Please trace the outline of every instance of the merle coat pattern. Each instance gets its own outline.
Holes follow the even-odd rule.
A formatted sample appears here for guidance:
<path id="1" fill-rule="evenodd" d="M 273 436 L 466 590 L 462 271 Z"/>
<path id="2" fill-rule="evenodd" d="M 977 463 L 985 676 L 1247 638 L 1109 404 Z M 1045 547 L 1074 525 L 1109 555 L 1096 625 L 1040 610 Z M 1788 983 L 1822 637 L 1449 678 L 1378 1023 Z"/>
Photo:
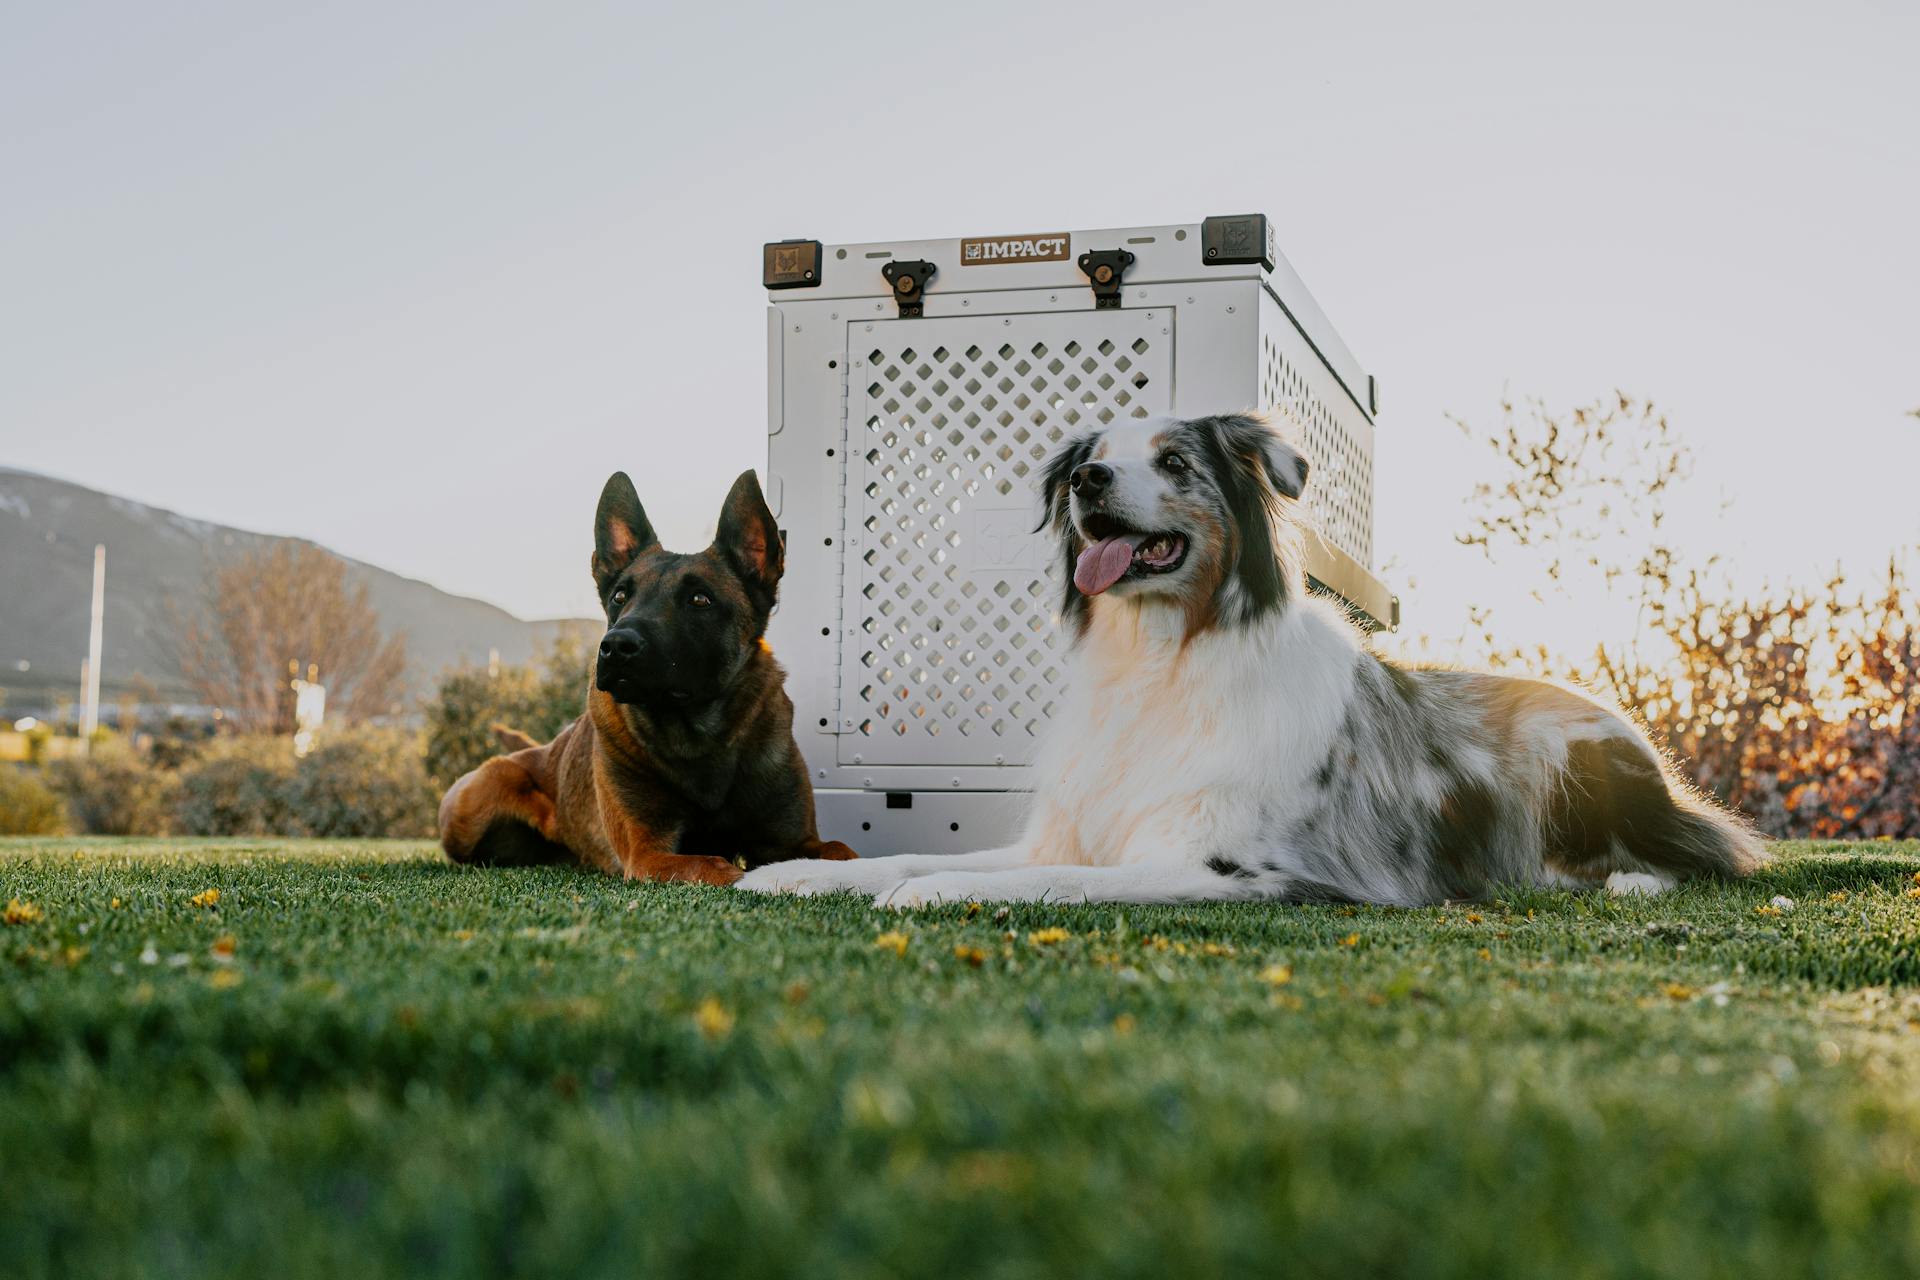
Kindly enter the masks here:
<path id="1" fill-rule="evenodd" d="M 1761 843 L 1743 824 L 1686 788 L 1628 719 L 1584 694 L 1539 681 L 1446 669 L 1402 667 L 1375 656 L 1337 605 L 1304 593 L 1297 507 L 1308 462 L 1256 416 L 1120 423 L 1069 442 L 1043 474 L 1044 522 L 1058 537 L 1067 579 L 1061 614 L 1075 637 L 1070 691 L 1041 757 L 1031 819 L 1018 845 L 974 854 L 891 857 L 854 864 L 787 862 L 749 873 L 739 887 L 763 891 L 868 893 L 887 906 L 963 900 L 1177 901 L 1227 899 L 1425 904 L 1483 896 L 1503 884 L 1655 891 L 1683 878 L 1743 876 L 1763 859 Z"/>

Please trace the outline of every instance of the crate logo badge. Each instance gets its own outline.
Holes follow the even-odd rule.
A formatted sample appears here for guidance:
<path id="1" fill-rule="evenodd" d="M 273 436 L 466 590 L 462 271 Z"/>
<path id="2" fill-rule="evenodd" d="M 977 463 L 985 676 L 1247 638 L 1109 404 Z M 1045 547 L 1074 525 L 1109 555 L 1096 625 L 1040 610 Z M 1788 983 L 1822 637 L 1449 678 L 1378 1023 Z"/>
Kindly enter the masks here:
<path id="1" fill-rule="evenodd" d="M 1068 258 L 1070 253 L 1070 236 L 1066 233 L 986 238 L 962 239 L 962 265 L 983 265 L 1005 263 L 1059 261 Z"/>

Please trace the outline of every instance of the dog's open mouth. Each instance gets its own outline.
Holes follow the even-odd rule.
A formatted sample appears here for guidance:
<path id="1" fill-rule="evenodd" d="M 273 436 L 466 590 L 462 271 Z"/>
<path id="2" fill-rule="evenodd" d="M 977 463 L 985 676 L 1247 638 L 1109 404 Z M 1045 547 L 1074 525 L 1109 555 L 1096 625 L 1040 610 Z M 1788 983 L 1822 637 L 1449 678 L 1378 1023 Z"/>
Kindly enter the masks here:
<path id="1" fill-rule="evenodd" d="M 1080 520 L 1081 530 L 1090 542 L 1075 561 L 1074 584 L 1086 595 L 1098 595 L 1129 576 L 1139 577 L 1173 572 L 1183 563 L 1187 548 L 1185 535 L 1170 531 L 1141 531 L 1130 529 L 1108 516 L 1096 513 Z"/>

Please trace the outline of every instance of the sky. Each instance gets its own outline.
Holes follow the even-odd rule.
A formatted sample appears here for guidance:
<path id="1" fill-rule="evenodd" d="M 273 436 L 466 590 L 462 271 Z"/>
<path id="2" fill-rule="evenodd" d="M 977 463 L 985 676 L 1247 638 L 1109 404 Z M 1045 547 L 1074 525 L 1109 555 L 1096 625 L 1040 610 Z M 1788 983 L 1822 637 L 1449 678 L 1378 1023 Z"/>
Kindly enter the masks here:
<path id="1" fill-rule="evenodd" d="M 590 511 L 609 471 L 629 470 L 668 546 L 703 546 L 731 477 L 765 462 L 763 240 L 805 236 L 832 243 L 1199 221 L 1206 214 L 1267 211 L 1287 255 L 1384 394 L 1377 438 L 1376 546 L 1415 630 L 1456 631 L 1466 604 L 1493 605 L 1511 643 L 1571 646 L 1621 621 L 1590 599 L 1529 605 L 1530 583 L 1452 542 L 1483 457 L 1447 417 L 1492 424 L 1503 395 L 1569 406 L 1620 389 L 1654 400 L 1700 457 L 1674 528 L 1748 579 L 1816 578 L 1837 562 L 1866 571 L 1920 534 L 1920 10 L 1912 3 L 1586 5 L 1022 4 L 35 4 L 0 3 L 0 460 L 208 519 L 308 539 L 530 617 L 593 613 Z"/>

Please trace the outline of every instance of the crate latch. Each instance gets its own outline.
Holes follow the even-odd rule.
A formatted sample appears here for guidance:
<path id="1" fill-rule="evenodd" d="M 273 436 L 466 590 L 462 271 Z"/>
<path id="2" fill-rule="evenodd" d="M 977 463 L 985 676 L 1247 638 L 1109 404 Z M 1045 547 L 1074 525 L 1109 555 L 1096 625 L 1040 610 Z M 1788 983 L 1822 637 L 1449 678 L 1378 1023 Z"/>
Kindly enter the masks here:
<path id="1" fill-rule="evenodd" d="M 882 268 L 882 274 L 891 287 L 902 318 L 920 318 L 923 314 L 924 289 L 927 282 L 936 274 L 937 268 L 933 262 L 922 260 L 898 260 L 887 262 Z"/>
<path id="2" fill-rule="evenodd" d="M 1135 254 L 1125 249 L 1086 251 L 1077 258 L 1080 269 L 1088 276 L 1095 299 L 1096 309 L 1118 309 L 1121 305 L 1124 272 L 1135 262 Z"/>

